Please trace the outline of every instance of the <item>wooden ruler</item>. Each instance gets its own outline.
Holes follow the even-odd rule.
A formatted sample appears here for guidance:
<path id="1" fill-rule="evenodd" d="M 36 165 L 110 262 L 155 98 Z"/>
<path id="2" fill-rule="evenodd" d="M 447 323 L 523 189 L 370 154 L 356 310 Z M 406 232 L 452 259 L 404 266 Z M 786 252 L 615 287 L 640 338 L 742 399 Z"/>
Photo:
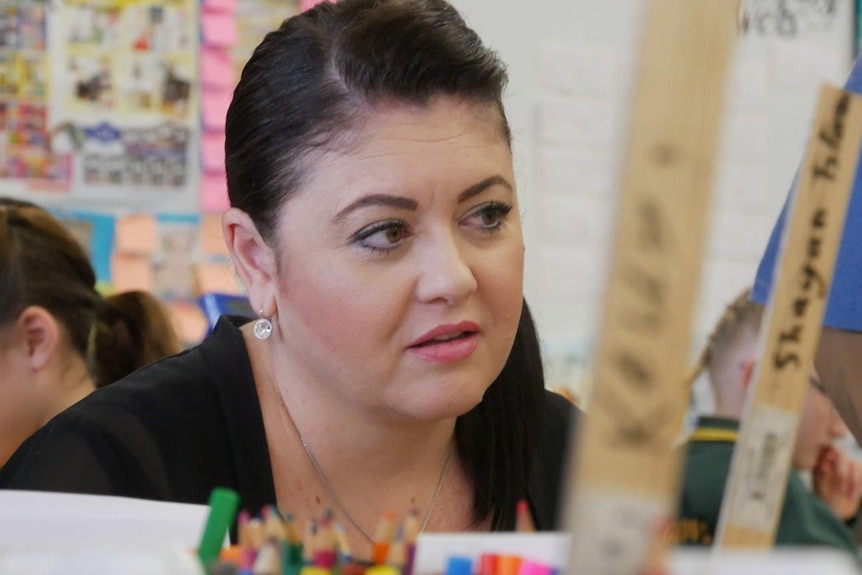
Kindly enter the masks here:
<path id="1" fill-rule="evenodd" d="M 630 119 L 628 147 L 602 326 L 594 362 L 596 384 L 585 423 L 575 432 L 573 462 L 567 485 L 566 522 L 574 537 L 569 572 L 593 575 L 637 573 L 654 558 L 663 557 L 663 547 L 656 552 L 654 534 L 675 510 L 678 468 L 672 449 L 679 432 L 676 415 L 683 397 L 679 390 L 687 365 L 692 314 L 698 286 L 727 71 L 735 35 L 737 0 L 650 0 L 647 10 L 639 73 Z"/>
<path id="2" fill-rule="evenodd" d="M 758 362 L 749 395 L 725 493 L 716 544 L 723 548 L 749 547 L 762 548 L 772 546 L 783 504 L 798 422 L 813 367 L 813 362 L 851 189 L 857 166 L 862 128 L 862 98 L 826 85 L 821 91 L 815 122 L 782 241 L 782 245 L 758 346 Z"/>

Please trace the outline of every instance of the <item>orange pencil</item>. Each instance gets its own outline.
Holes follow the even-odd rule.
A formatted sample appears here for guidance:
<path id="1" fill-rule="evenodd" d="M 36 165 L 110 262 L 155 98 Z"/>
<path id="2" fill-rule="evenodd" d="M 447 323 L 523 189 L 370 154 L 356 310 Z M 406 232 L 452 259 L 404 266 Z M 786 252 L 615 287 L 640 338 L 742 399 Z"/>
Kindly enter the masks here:
<path id="1" fill-rule="evenodd" d="M 378 524 L 373 540 L 374 542 L 372 550 L 372 562 L 377 565 L 385 565 L 390 543 L 394 535 L 395 531 L 394 519 L 395 515 L 393 511 L 386 511 Z"/>

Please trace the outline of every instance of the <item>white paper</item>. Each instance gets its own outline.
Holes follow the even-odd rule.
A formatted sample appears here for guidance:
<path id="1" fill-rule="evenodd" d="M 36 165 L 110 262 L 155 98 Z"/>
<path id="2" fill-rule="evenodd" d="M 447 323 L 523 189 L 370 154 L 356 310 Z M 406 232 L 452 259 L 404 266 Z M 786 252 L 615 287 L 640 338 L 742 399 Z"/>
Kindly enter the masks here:
<path id="1" fill-rule="evenodd" d="M 90 550 L 58 552 L 53 551 L 7 552 L 0 552 L 0 575 L 18 575 L 22 573 L 29 575 L 205 575 L 202 566 L 189 549 L 152 547 L 149 551 L 122 551 L 112 550 L 102 546 L 100 541 L 94 540 L 89 543 Z"/>
<path id="2" fill-rule="evenodd" d="M 25 491 L 0 490 L 0 554 L 13 550 L 78 549 L 94 548 L 99 549 L 154 549 L 165 546 L 178 546 L 188 549 L 195 548 L 199 544 L 208 514 L 208 506 L 164 502 L 118 497 Z"/>
<path id="3" fill-rule="evenodd" d="M 669 575 L 858 575 L 853 561 L 843 553 L 829 550 L 808 548 L 800 549 L 782 547 L 768 552 L 741 552 L 727 551 L 717 555 L 706 549 L 677 549 L 672 551 L 669 560 Z M 567 565 L 569 548 L 572 544 L 569 534 L 556 532 L 526 534 L 504 533 L 480 534 L 421 534 L 418 541 L 415 570 L 420 575 L 444 572 L 449 557 L 456 555 L 468 558 L 475 562 L 482 553 L 518 555 L 524 559 L 547 564 L 559 568 Z"/>
<path id="4" fill-rule="evenodd" d="M 766 533 L 773 529 L 779 518 L 784 499 L 788 468 L 792 455 L 798 421 L 798 414 L 766 405 L 756 405 L 750 414 L 750 429 L 746 444 L 741 436 L 731 473 L 736 473 L 733 466 L 738 466 L 741 479 L 733 493 L 727 510 L 728 516 L 720 520 L 732 525 Z"/>

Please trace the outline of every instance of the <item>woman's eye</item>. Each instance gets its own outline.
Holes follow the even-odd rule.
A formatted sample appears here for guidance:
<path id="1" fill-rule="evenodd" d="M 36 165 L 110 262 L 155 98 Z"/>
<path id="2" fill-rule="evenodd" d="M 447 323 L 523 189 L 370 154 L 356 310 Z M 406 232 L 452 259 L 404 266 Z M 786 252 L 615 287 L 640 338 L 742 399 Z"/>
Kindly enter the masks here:
<path id="1" fill-rule="evenodd" d="M 367 227 L 355 234 L 352 241 L 364 248 L 376 252 L 390 252 L 400 247 L 408 236 L 408 231 L 407 224 L 402 221 L 391 221 L 384 222 Z"/>
<path id="2" fill-rule="evenodd" d="M 467 217 L 469 223 L 484 231 L 496 231 L 502 226 L 514 206 L 497 202 L 493 202 L 486 204 L 475 210 Z"/>

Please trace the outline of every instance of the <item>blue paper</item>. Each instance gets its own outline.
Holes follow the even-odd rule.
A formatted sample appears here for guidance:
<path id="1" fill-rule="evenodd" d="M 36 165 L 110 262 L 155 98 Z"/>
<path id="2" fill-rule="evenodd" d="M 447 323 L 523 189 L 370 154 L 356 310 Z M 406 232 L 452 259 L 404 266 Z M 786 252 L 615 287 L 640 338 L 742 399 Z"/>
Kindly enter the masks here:
<path id="1" fill-rule="evenodd" d="M 837 257 L 833 279 L 823 322 L 823 326 L 853 331 L 862 331 L 862 177 L 860 173 L 862 162 L 860 162 L 851 192 L 844 229 Z M 766 303 L 773 283 L 773 273 L 788 209 L 789 194 L 770 238 L 766 249 L 758 268 L 751 298 L 760 303 Z M 844 88 L 862 94 L 862 57 L 855 62 Z"/>

